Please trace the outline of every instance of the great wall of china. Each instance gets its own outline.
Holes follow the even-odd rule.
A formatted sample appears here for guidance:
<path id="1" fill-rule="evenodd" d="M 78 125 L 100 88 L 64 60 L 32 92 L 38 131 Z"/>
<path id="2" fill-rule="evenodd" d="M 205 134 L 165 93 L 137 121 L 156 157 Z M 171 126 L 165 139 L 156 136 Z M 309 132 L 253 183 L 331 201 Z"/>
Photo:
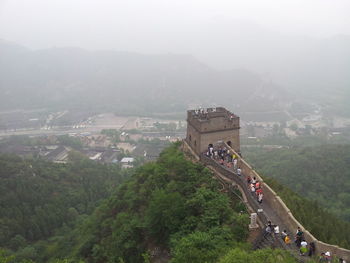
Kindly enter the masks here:
<path id="1" fill-rule="evenodd" d="M 223 108 L 217 108 L 217 110 L 209 109 L 196 119 L 195 114 L 200 114 L 202 112 L 188 111 L 188 127 L 186 140 L 183 141 L 183 151 L 191 155 L 198 161 L 212 170 L 215 175 L 230 184 L 235 184 L 241 193 L 248 208 L 249 212 L 257 214 L 257 222 L 262 229 L 269 220 L 280 226 L 280 229 L 287 229 L 288 233 L 294 233 L 299 226 L 303 229 L 305 239 L 309 242 L 314 242 L 316 247 L 316 254 L 328 251 L 334 256 L 350 261 L 350 250 L 342 248 L 338 246 L 325 243 L 316 239 L 313 235 L 298 222 L 290 210 L 279 196 L 269 185 L 265 183 L 260 175 L 240 156 L 239 135 L 237 131 L 239 128 L 239 118 Z M 236 155 L 238 159 L 238 165 L 242 171 L 242 177 L 237 176 L 233 171 L 215 161 L 205 155 L 203 150 L 207 147 L 208 143 L 214 143 L 219 142 Z M 248 175 L 252 178 L 255 177 L 261 182 L 264 193 L 264 200 L 261 206 L 248 190 L 245 179 Z M 280 247 L 287 249 L 289 248 L 284 246 L 280 241 Z"/>

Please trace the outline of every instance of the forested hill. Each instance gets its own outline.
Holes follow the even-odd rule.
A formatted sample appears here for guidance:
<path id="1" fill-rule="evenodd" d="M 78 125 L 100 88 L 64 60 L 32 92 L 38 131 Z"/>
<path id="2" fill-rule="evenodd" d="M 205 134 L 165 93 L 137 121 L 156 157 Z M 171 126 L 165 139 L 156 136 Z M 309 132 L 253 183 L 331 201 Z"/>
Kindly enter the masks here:
<path id="1" fill-rule="evenodd" d="M 301 195 L 311 200 L 316 200 L 320 206 L 350 222 L 350 145 L 322 145 L 324 146 L 306 147 L 302 147 L 269 151 L 256 149 L 244 151 L 246 159 L 264 176 L 271 176 Z"/>
<path id="2" fill-rule="evenodd" d="M 185 263 L 224 263 L 239 262 L 270 263 L 293 263 L 297 262 L 285 251 L 266 249 L 255 251 L 250 250 L 250 244 L 246 243 L 248 232 L 248 216 L 242 203 L 237 197 L 221 192 L 221 186 L 213 177 L 212 173 L 200 164 L 195 164 L 185 159 L 183 153 L 178 149 L 180 144 L 175 144 L 162 152 L 157 162 L 147 164 L 139 168 L 129 180 L 125 182 L 81 225 L 68 235 L 51 245 L 57 249 L 51 251 L 51 257 L 62 258 L 71 258 L 66 262 L 90 262 L 143 263 L 158 262 Z"/>
<path id="3" fill-rule="evenodd" d="M 5 248 L 16 254 L 19 258 L 38 259 L 45 253 L 44 249 L 46 240 L 56 235 L 61 231 L 69 231 L 77 222 L 93 212 L 101 199 L 108 197 L 112 189 L 122 181 L 124 174 L 118 166 L 105 166 L 77 156 L 69 164 L 56 164 L 40 160 L 24 160 L 16 156 L 0 155 L 0 247 Z"/>
<path id="4" fill-rule="evenodd" d="M 102 205 L 95 212 L 84 225 L 73 233 L 67 240 L 75 240 L 72 245 L 71 256 L 91 262 L 122 262 L 131 263 L 142 262 L 156 251 L 161 252 L 159 260 L 167 260 L 172 256 L 172 262 L 176 263 L 193 262 L 216 262 L 220 255 L 239 242 L 245 242 L 248 232 L 248 214 L 239 214 L 243 207 L 239 200 L 231 201 L 227 195 L 220 192 L 220 186 L 209 171 L 201 165 L 194 164 L 186 160 L 176 144 L 164 150 L 156 163 L 149 163 L 139 168 L 132 178 L 119 187 L 115 193 Z"/>
<path id="5" fill-rule="evenodd" d="M 65 231 L 59 231 L 50 239 L 32 244 L 22 249 L 19 237 L 12 238 L 11 249 L 18 247 L 22 253 L 15 253 L 13 258 L 8 255 L 11 251 L 0 250 L 0 262 L 19 263 L 28 263 L 27 259 L 35 260 L 29 262 L 70 263 L 97 263 L 101 262 L 128 263 L 170 262 L 175 263 L 224 263 L 243 262 L 266 263 L 297 263 L 287 251 L 264 249 L 252 252 L 251 245 L 247 243 L 249 216 L 240 200 L 237 196 L 222 192 L 222 188 L 207 168 L 187 160 L 179 149 L 179 144 L 175 144 L 163 151 L 155 163 L 148 163 L 140 167 L 124 182 L 117 187 L 98 207 L 91 216 L 83 218 L 69 226 L 64 226 Z M 85 173 L 90 174 L 89 170 L 94 171 L 98 183 L 103 175 L 113 179 L 114 170 L 105 166 L 98 166 L 101 171 L 93 170 L 92 163 L 83 161 L 79 164 L 62 166 L 56 165 L 49 166 L 40 162 L 31 167 L 28 162 L 15 158 L 2 157 L 2 163 L 8 172 L 1 175 L 5 179 L 13 178 L 3 191 L 19 184 L 18 192 L 27 192 L 23 189 L 29 188 L 31 195 L 36 196 L 36 200 L 30 203 L 40 205 L 47 202 L 58 205 L 61 201 L 52 202 L 61 192 L 61 183 L 68 188 L 65 209 L 70 208 L 65 216 L 73 216 L 86 210 L 89 206 L 85 200 L 95 193 L 100 193 L 101 188 L 84 187 L 94 185 L 91 177 L 83 179 Z M 47 223 L 56 218 L 64 221 L 61 210 L 57 210 L 52 206 L 45 206 L 45 213 L 51 216 L 47 219 L 43 213 L 39 214 L 36 220 Z M 56 186 L 46 183 L 47 187 L 39 187 L 46 184 L 35 181 L 42 177 L 54 182 Z M 45 202 L 39 199 L 34 191 L 40 192 L 40 189 L 46 189 L 44 198 L 48 198 Z M 6 195 L 6 201 L 19 199 L 17 191 L 10 191 L 12 195 Z M 74 184 L 74 179 L 69 180 L 69 174 L 76 174 L 78 181 L 87 183 Z M 26 199 L 33 197 L 27 196 L 20 199 L 26 205 Z M 35 228 L 30 225 L 24 228 L 28 231 Z M 71 184 L 77 187 L 76 191 L 67 186 Z M 77 204 L 68 200 L 78 200 Z M 77 198 L 71 198 L 76 192 Z M 10 213 L 13 207 L 7 207 Z"/>

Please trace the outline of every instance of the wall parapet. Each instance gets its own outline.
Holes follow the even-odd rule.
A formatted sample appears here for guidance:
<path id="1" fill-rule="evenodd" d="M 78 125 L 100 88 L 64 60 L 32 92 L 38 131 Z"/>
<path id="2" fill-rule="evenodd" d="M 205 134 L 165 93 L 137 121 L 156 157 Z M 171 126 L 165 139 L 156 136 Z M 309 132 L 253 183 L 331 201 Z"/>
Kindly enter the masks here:
<path id="1" fill-rule="evenodd" d="M 305 229 L 302 225 L 294 216 L 290 210 L 284 202 L 272 188 L 267 184 L 263 180 L 259 174 L 237 153 L 228 145 L 224 143 L 226 148 L 235 154 L 238 158 L 238 162 L 243 174 L 246 175 L 254 176 L 262 183 L 264 190 L 264 202 L 267 201 L 274 210 L 279 217 L 285 224 L 289 229 L 297 229 L 297 227 L 301 227 L 304 231 L 304 235 L 308 242 L 315 242 L 317 253 L 329 251 L 333 255 L 344 259 L 350 262 L 350 250 L 340 247 L 336 245 L 328 244 L 324 242 L 317 240 L 309 231 Z"/>
<path id="2" fill-rule="evenodd" d="M 237 176 L 220 165 L 210 158 L 205 156 L 200 156 L 200 161 L 205 165 L 211 166 L 219 173 L 225 176 L 233 181 L 243 189 L 244 193 L 245 196 L 251 207 L 256 211 L 260 208 L 259 207 L 254 201 L 253 197 L 249 192 L 245 184 L 241 180 L 237 180 Z M 258 213 L 259 220 L 265 225 L 267 224 L 268 220 L 266 216 L 262 213 Z"/>
<path id="3" fill-rule="evenodd" d="M 239 122 L 239 117 L 222 107 L 212 108 L 197 110 L 191 110 L 187 111 L 187 120 L 188 124 L 192 125 L 197 131 L 202 133 L 209 132 L 213 132 L 217 131 L 218 127 L 217 125 L 211 125 L 212 120 L 216 119 L 220 119 L 221 123 L 222 130 L 240 129 Z"/>
<path id="4" fill-rule="evenodd" d="M 246 185 L 242 180 L 238 179 L 237 175 L 233 174 L 232 172 L 205 155 L 201 155 L 200 160 L 202 164 L 209 166 L 216 172 L 226 177 L 235 182 L 244 197 L 246 204 L 251 212 L 257 213 L 257 220 L 261 228 L 264 229 L 270 219 L 267 216 L 264 211 L 260 211 L 260 207 L 255 200 L 255 199 L 251 194 Z M 255 241 L 253 247 L 255 248 L 262 239 L 265 239 L 264 235 L 264 231 L 262 231 Z M 284 247 L 284 242 L 279 238 L 275 240 L 279 247 Z"/>
<path id="5" fill-rule="evenodd" d="M 267 202 L 283 222 L 288 229 L 297 229 L 297 227 L 302 227 L 305 237 L 308 242 L 314 242 L 316 247 L 316 252 L 319 253 L 329 251 L 334 256 L 345 259 L 346 261 L 350 261 L 350 250 L 348 249 L 342 248 L 336 245 L 328 244 L 322 241 L 318 240 L 306 229 L 302 225 L 294 216 L 293 214 L 281 198 L 268 184 L 264 182 L 261 176 L 232 148 L 224 142 L 223 143 L 227 149 L 228 149 L 237 156 L 239 165 L 242 171 L 243 175 L 254 177 L 261 182 L 264 189 L 264 202 Z M 245 183 L 241 180 L 232 172 L 205 155 L 198 156 L 184 140 L 184 146 L 186 150 L 196 157 L 195 158 L 205 165 L 211 166 L 219 173 L 233 181 L 240 186 L 239 188 L 243 190 L 250 207 L 257 211 L 259 210 L 259 207 L 248 190 Z M 265 225 L 268 221 L 267 216 L 263 213 L 257 213 L 259 222 Z"/>

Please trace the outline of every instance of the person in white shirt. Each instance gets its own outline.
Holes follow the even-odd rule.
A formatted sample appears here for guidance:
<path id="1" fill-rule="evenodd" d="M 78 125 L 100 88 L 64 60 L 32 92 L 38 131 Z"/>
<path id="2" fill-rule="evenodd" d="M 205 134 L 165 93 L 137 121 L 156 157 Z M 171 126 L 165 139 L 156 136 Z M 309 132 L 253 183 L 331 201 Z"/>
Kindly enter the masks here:
<path id="1" fill-rule="evenodd" d="M 300 246 L 300 255 L 304 256 L 306 254 L 307 250 L 307 243 L 304 238 L 300 244 L 301 248 Z"/>
<path id="2" fill-rule="evenodd" d="M 254 184 L 251 184 L 250 187 L 251 193 L 254 194 L 255 192 L 255 188 Z"/>
<path id="3" fill-rule="evenodd" d="M 233 162 L 233 169 L 236 170 L 237 168 L 237 159 L 234 159 Z"/>
<path id="4" fill-rule="evenodd" d="M 285 237 L 288 235 L 286 230 L 283 230 L 281 234 L 282 240 L 285 241 Z"/>
<path id="5" fill-rule="evenodd" d="M 258 201 L 261 205 L 262 204 L 263 198 L 263 194 L 261 193 L 259 193 L 258 197 Z"/>

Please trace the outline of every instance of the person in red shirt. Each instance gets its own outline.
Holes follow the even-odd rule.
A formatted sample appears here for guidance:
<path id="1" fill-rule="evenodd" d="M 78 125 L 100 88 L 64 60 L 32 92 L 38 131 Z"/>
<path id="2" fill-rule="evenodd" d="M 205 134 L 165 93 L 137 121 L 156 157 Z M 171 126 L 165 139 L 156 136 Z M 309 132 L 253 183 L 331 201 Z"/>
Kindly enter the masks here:
<path id="1" fill-rule="evenodd" d="M 260 182 L 258 181 L 257 180 L 255 185 L 256 189 L 259 189 L 260 187 Z"/>
<path id="2" fill-rule="evenodd" d="M 262 193 L 262 188 L 258 188 L 257 190 L 256 188 L 256 193 L 257 195 L 261 193 Z"/>
<path id="3" fill-rule="evenodd" d="M 246 178 L 248 186 L 251 182 L 251 178 L 249 174 L 247 178 Z"/>

